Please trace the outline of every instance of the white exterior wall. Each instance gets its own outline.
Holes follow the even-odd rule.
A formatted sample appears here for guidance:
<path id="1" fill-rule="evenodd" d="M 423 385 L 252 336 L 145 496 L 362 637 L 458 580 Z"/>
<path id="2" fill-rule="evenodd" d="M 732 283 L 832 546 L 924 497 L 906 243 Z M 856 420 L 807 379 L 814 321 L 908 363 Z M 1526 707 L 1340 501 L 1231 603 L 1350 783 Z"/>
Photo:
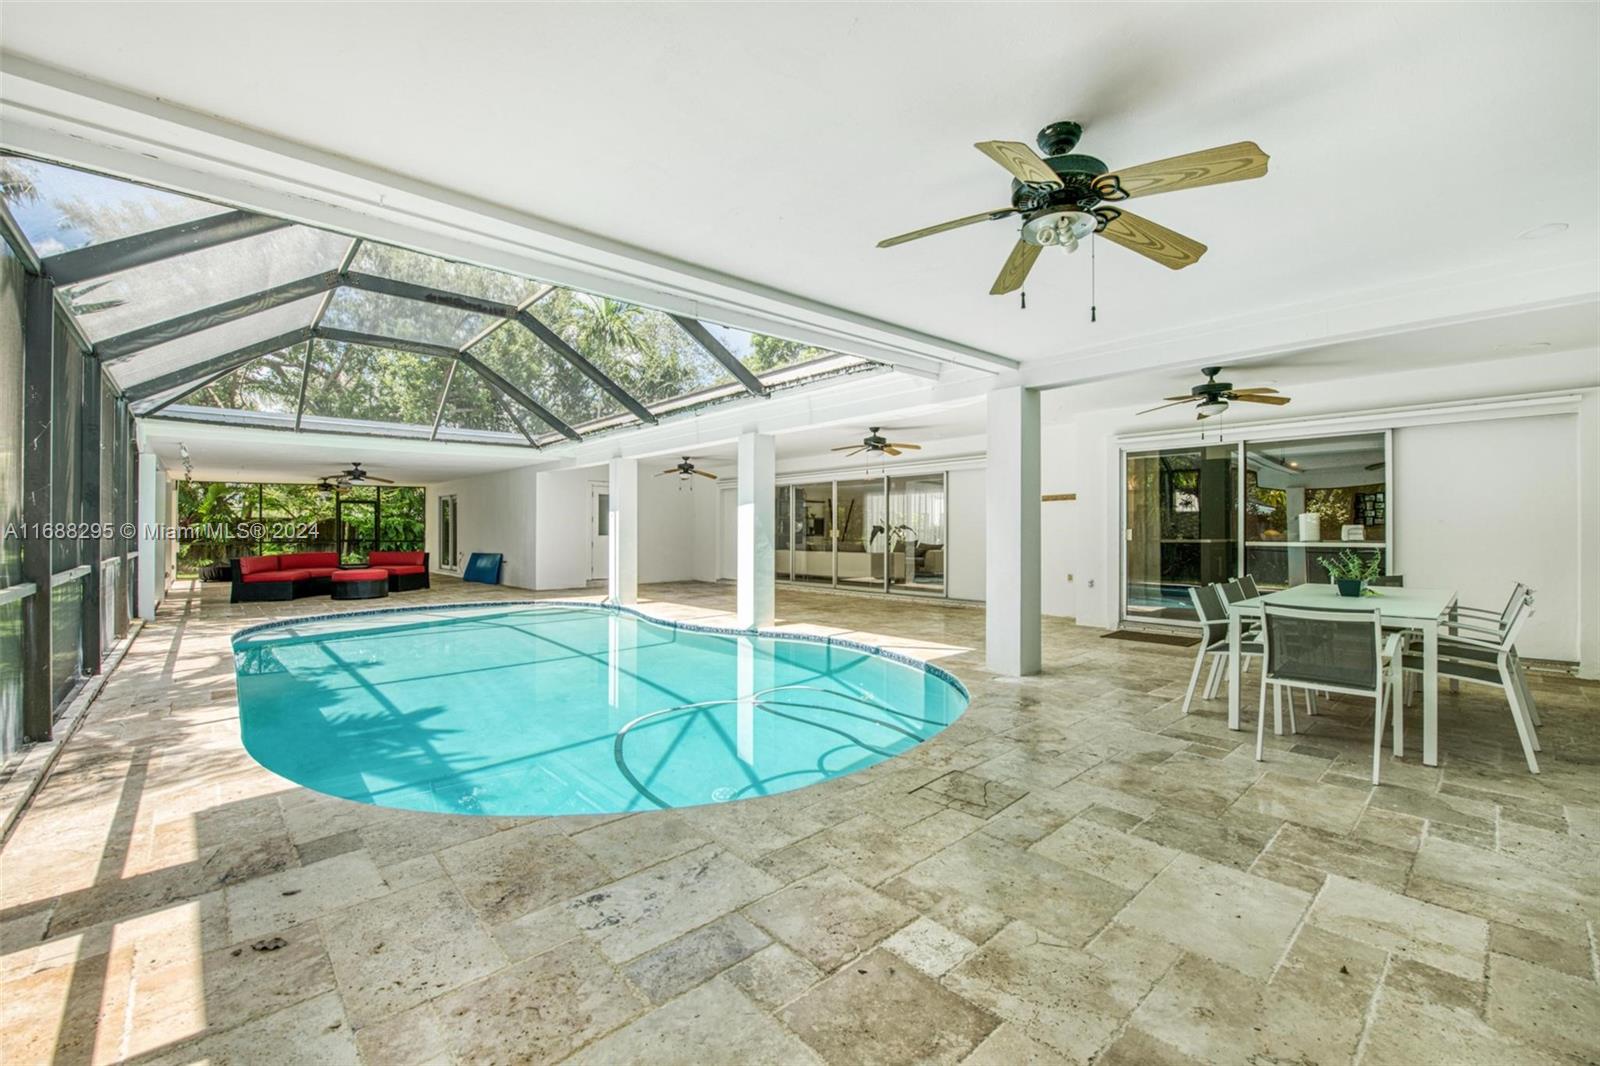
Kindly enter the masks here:
<path id="1" fill-rule="evenodd" d="M 501 583 L 520 588 L 535 588 L 535 524 L 537 509 L 534 472 L 525 468 L 501 472 L 426 486 L 425 539 L 431 569 L 439 570 L 439 496 L 454 494 L 457 498 L 459 547 L 462 570 L 472 552 L 498 552 L 504 556 Z"/>
<path id="2" fill-rule="evenodd" d="M 1579 661 L 1582 676 L 1600 676 L 1600 400 L 1595 388 L 1558 389 L 1561 394 L 1583 397 L 1575 414 L 1481 420 L 1455 408 L 1442 408 L 1437 424 L 1394 427 L 1392 524 L 1396 553 L 1393 569 L 1418 587 L 1433 583 L 1457 587 L 1465 604 L 1500 605 L 1518 579 L 1535 586 L 1539 599 L 1521 649 L 1527 656 Z M 1121 584 L 1121 504 L 1120 433 L 1148 429 L 1124 411 L 1080 414 L 1046 429 L 1042 478 L 1045 492 L 1078 492 L 1077 502 L 1045 505 L 1045 560 L 1042 577 L 1044 613 L 1073 615 L 1083 625 L 1107 628 L 1117 625 Z M 1450 399 L 1510 397 L 1541 386 L 1540 361 L 1508 360 L 1459 368 L 1410 371 L 1321 383 L 1296 396 L 1296 407 L 1268 414 L 1327 417 L 1381 407 L 1436 403 L 1445 384 L 1472 383 L 1472 391 Z M 1600 374 L 1600 353 L 1563 353 L 1544 364 L 1554 370 L 1587 364 Z M 1230 440 L 1248 431 L 1242 419 L 1230 426 Z M 1270 440 L 1281 431 L 1264 428 L 1256 437 Z"/>
<path id="3" fill-rule="evenodd" d="M 474 551 L 501 552 L 505 557 L 503 584 L 537 590 L 580 589 L 587 587 L 590 570 L 591 525 L 589 512 L 591 486 L 609 484 L 606 467 L 537 472 L 527 468 L 428 485 L 426 546 L 436 559 L 438 550 L 438 496 L 456 494 L 462 558 Z M 716 487 L 707 481 L 710 491 L 678 492 L 676 479 L 648 477 L 648 462 L 639 486 L 641 522 L 638 549 L 638 572 L 641 583 L 695 579 L 696 575 L 696 496 L 714 497 Z"/>
<path id="4" fill-rule="evenodd" d="M 1496 608 L 1503 604 L 1518 579 L 1536 589 L 1535 613 L 1518 644 L 1524 656 L 1572 661 L 1579 658 L 1580 545 L 1578 475 L 1578 415 L 1552 416 L 1402 428 L 1394 433 L 1395 488 L 1392 515 L 1396 531 L 1394 570 L 1418 587 L 1456 587 L 1463 604 Z"/>

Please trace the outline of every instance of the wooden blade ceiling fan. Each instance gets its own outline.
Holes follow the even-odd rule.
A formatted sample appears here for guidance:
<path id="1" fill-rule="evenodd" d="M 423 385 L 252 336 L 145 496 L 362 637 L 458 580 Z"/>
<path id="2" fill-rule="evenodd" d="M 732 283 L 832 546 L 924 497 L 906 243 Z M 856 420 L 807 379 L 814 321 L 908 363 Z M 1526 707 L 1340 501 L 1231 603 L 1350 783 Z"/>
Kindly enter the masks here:
<path id="1" fill-rule="evenodd" d="M 716 474 L 700 470 L 691 462 L 690 457 L 685 456 L 680 463 L 673 467 L 659 472 L 656 477 L 671 475 L 677 475 L 680 480 L 686 480 L 692 475 L 714 480 L 718 478 Z"/>
<path id="2" fill-rule="evenodd" d="M 847 458 L 863 452 L 886 454 L 897 458 L 905 450 L 920 450 L 921 446 L 913 443 L 897 442 L 888 441 L 880 432 L 881 427 L 870 427 L 869 435 L 865 437 L 857 444 L 849 444 L 832 448 L 833 452 L 847 452 Z"/>
<path id="3" fill-rule="evenodd" d="M 974 146 L 1012 174 L 1010 205 L 884 239 L 877 247 L 886 248 L 976 223 L 1021 215 L 1021 234 L 989 292 L 998 296 L 1021 288 L 1041 251 L 1052 246 L 1075 252 L 1080 241 L 1094 233 L 1173 270 L 1196 263 L 1207 250 L 1206 245 L 1111 204 L 1143 196 L 1265 176 L 1269 157 L 1253 142 L 1245 141 L 1114 171 L 1096 157 L 1072 153 L 1082 133 L 1081 124 L 1065 120 L 1047 126 L 1036 136 L 1043 158 L 1021 141 L 981 141 Z"/>
<path id="4" fill-rule="evenodd" d="M 1215 381 L 1216 375 L 1222 372 L 1221 366 L 1201 369 L 1208 381 L 1191 388 L 1189 394 L 1164 398 L 1164 403 L 1136 413 L 1142 415 L 1186 404 L 1194 404 L 1198 421 L 1225 412 L 1231 402 L 1251 403 L 1281 406 L 1292 402 L 1290 397 L 1279 395 L 1275 388 L 1261 387 L 1234 389 L 1231 383 Z"/>

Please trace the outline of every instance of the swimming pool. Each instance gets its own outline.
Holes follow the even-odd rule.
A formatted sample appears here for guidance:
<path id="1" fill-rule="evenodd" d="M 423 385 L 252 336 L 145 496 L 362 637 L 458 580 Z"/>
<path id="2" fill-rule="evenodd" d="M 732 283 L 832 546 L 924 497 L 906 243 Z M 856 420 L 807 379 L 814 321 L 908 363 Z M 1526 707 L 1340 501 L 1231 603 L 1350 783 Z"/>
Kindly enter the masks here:
<path id="1" fill-rule="evenodd" d="M 261 765 L 315 791 L 383 806 L 423 811 L 493 815 L 596 814 L 709 804 L 788 791 L 879 763 L 935 735 L 962 714 L 968 698 L 960 683 L 942 670 L 853 643 L 819 638 L 767 637 L 652 621 L 624 608 L 544 601 L 480 606 L 397 609 L 270 623 L 239 632 L 233 641 L 243 744 Z"/>

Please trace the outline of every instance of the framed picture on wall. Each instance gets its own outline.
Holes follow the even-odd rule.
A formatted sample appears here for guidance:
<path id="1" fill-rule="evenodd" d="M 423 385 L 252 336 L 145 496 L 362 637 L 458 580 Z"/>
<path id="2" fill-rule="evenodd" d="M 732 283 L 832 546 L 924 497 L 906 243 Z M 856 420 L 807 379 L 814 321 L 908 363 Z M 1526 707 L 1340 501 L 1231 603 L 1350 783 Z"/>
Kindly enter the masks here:
<path id="1" fill-rule="evenodd" d="M 1383 490 L 1373 492 L 1356 494 L 1353 501 L 1354 519 L 1365 526 L 1385 525 L 1385 495 Z"/>

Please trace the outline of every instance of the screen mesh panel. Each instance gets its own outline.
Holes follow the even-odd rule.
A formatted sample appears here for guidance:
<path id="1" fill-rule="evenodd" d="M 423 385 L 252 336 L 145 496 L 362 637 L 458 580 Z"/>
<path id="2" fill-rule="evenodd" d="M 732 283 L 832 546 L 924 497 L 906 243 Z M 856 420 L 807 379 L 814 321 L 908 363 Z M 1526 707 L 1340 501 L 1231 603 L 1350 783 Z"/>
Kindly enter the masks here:
<path id="1" fill-rule="evenodd" d="M 1348 619 L 1331 618 L 1323 611 L 1315 615 L 1274 610 L 1269 606 L 1265 613 L 1268 673 L 1269 677 L 1346 688 L 1370 689 L 1374 687 L 1380 652 L 1374 612 L 1351 612 Z"/>

